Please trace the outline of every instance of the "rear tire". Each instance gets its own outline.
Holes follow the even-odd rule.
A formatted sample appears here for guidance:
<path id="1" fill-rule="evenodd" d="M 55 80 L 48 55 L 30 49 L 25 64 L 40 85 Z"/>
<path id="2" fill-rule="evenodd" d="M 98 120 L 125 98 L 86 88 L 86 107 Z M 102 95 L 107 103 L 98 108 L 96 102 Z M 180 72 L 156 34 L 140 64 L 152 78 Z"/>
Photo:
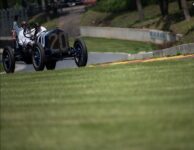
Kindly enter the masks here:
<path id="1" fill-rule="evenodd" d="M 47 71 L 48 70 L 54 70 L 56 66 L 56 61 L 48 61 L 46 64 Z"/>
<path id="2" fill-rule="evenodd" d="M 32 64 L 32 57 L 26 56 L 24 56 L 24 62 L 27 64 Z"/>
<path id="3" fill-rule="evenodd" d="M 76 65 L 79 67 L 81 67 L 86 66 L 88 58 L 87 48 L 85 42 L 84 43 L 83 39 L 79 39 L 81 38 L 77 39 L 76 39 L 74 43 L 75 55 L 74 57 Z"/>
<path id="4" fill-rule="evenodd" d="M 14 52 L 11 47 L 8 47 L 4 48 L 4 50 L 2 56 L 2 60 L 4 69 L 6 73 L 14 73 L 15 67 L 15 61 Z"/>
<path id="5" fill-rule="evenodd" d="M 23 58 L 25 63 L 28 64 L 32 64 L 32 53 L 33 47 L 31 45 L 27 45 L 27 47 L 25 51 L 24 53 L 23 51 Z"/>
<path id="6" fill-rule="evenodd" d="M 45 64 L 45 54 L 44 49 L 41 44 L 37 43 L 34 45 L 34 47 L 32 53 L 32 61 L 34 68 L 36 71 L 40 71 L 44 70 Z"/>

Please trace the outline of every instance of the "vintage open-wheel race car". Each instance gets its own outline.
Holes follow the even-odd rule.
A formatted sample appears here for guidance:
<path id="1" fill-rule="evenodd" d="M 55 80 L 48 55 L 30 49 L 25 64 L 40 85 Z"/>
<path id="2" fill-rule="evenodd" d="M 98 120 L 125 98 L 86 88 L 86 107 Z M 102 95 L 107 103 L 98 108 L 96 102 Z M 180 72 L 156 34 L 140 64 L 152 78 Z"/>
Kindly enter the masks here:
<path id="1" fill-rule="evenodd" d="M 18 61 L 23 61 L 27 64 L 33 64 L 34 68 L 37 71 L 43 71 L 46 65 L 47 70 L 54 70 L 56 65 L 56 62 L 67 58 L 71 58 L 75 60 L 75 62 L 78 67 L 82 67 L 86 66 L 88 57 L 87 48 L 85 43 L 83 39 L 79 38 L 75 39 L 73 47 L 70 47 L 69 43 L 68 34 L 63 31 L 63 30 L 57 28 L 52 30 L 43 32 L 34 38 L 31 33 L 37 31 L 32 31 L 32 29 L 28 29 L 23 32 L 25 37 L 28 38 L 33 39 L 33 44 L 25 46 L 22 46 L 18 44 L 18 42 L 17 38 L 13 41 L 15 42 L 14 47 L 12 47 L 8 46 L 4 48 L 2 56 L 2 60 L 4 69 L 6 73 L 13 73 L 15 69 L 15 62 Z"/>

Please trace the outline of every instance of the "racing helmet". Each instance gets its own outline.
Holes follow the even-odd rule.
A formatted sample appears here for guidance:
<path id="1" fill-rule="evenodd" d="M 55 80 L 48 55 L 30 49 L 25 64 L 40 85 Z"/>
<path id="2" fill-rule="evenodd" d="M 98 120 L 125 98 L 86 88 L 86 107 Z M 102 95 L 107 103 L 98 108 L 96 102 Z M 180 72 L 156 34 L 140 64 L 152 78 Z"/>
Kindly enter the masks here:
<path id="1" fill-rule="evenodd" d="M 27 22 L 26 21 L 22 21 L 21 23 L 21 27 L 24 28 L 28 27 L 27 26 Z"/>

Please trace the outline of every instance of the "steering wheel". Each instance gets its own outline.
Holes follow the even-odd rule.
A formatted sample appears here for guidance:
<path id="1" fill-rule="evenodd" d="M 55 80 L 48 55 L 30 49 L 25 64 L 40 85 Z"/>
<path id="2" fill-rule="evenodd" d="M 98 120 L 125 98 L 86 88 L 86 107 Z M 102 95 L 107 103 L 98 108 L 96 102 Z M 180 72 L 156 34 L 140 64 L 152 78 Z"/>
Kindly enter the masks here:
<path id="1" fill-rule="evenodd" d="M 24 29 L 23 33 L 25 37 L 30 39 L 34 40 L 34 38 L 35 28 L 30 29 L 32 28 L 29 26 L 28 26 Z"/>

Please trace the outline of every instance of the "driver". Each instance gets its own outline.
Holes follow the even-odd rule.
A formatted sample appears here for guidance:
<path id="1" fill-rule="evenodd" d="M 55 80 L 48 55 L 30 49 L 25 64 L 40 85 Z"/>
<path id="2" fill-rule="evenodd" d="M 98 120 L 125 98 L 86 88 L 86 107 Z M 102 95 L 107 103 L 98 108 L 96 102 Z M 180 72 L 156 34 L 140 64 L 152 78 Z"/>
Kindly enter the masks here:
<path id="1" fill-rule="evenodd" d="M 40 23 L 35 23 L 34 27 L 35 25 L 35 31 L 34 36 L 37 37 L 42 33 L 45 31 L 47 31 L 47 29 L 39 24 Z"/>
<path id="2" fill-rule="evenodd" d="M 16 15 L 13 23 L 13 29 L 16 33 L 18 40 L 19 45 L 23 46 L 27 46 L 28 44 L 31 45 L 33 44 L 33 41 L 31 39 L 24 36 L 24 30 L 28 29 L 27 28 L 27 22 L 26 21 L 22 21 L 21 26 L 21 27 L 18 26 L 17 21 L 18 17 Z"/>
<path id="3" fill-rule="evenodd" d="M 20 28 L 17 23 L 18 17 L 19 16 L 15 16 L 15 18 L 13 24 L 13 29 L 16 33 L 18 40 L 19 45 L 24 46 L 31 45 L 35 42 L 32 39 L 36 37 L 42 33 L 42 32 L 46 31 L 46 28 L 42 26 L 41 27 L 39 23 L 36 23 L 34 24 L 35 28 L 31 29 L 31 33 L 27 34 L 26 33 L 27 37 L 25 36 L 24 35 L 24 30 L 28 29 L 27 28 L 27 23 L 26 21 L 22 21 L 21 26 Z M 33 38 L 28 38 L 28 37 L 32 37 Z"/>

